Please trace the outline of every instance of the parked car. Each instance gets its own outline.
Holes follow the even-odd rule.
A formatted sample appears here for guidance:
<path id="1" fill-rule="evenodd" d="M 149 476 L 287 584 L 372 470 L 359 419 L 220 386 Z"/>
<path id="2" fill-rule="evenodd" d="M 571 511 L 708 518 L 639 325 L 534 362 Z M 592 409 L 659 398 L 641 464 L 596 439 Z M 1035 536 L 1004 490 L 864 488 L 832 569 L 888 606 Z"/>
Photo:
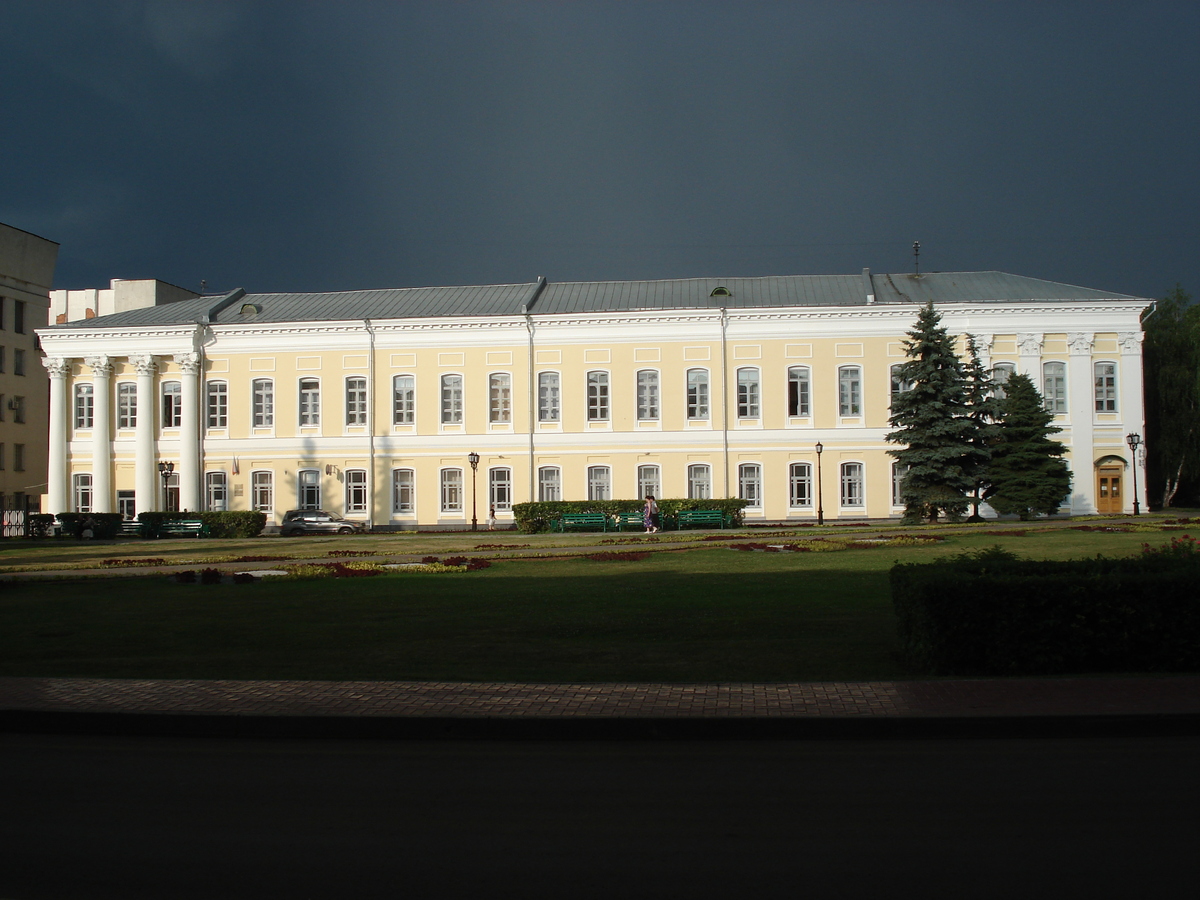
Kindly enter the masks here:
<path id="1" fill-rule="evenodd" d="M 360 533 L 366 531 L 365 523 L 346 519 L 335 514 L 322 510 L 291 510 L 285 513 L 281 527 L 281 535 L 288 536 L 322 533 L 337 533 L 341 534 Z"/>

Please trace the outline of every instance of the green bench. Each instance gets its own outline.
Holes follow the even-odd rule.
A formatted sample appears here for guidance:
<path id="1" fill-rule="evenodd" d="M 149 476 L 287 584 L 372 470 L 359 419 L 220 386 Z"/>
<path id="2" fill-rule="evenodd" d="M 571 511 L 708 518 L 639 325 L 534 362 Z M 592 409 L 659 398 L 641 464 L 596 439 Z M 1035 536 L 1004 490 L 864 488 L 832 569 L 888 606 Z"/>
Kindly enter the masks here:
<path id="1" fill-rule="evenodd" d="M 557 530 L 561 532 L 571 529 L 608 531 L 609 520 L 606 515 L 598 513 L 588 513 L 584 514 L 563 514 L 557 524 Z"/>
<path id="2" fill-rule="evenodd" d="M 143 534 L 143 527 L 142 523 L 136 520 L 126 520 L 122 522 L 120 533 L 125 536 L 141 537 Z"/>
<path id="3" fill-rule="evenodd" d="M 207 536 L 209 532 L 207 525 L 201 520 L 192 520 L 187 519 L 161 522 L 155 530 L 158 537 L 175 536 L 194 536 L 198 538 Z"/>
<path id="4" fill-rule="evenodd" d="M 623 531 L 631 527 L 638 530 L 645 530 L 644 521 L 642 512 L 619 512 L 613 518 L 613 522 L 617 531 Z"/>
<path id="5" fill-rule="evenodd" d="M 681 530 L 686 527 L 712 527 L 725 528 L 729 524 L 724 513 L 718 510 L 682 510 L 677 513 L 676 520 L 676 529 Z"/>

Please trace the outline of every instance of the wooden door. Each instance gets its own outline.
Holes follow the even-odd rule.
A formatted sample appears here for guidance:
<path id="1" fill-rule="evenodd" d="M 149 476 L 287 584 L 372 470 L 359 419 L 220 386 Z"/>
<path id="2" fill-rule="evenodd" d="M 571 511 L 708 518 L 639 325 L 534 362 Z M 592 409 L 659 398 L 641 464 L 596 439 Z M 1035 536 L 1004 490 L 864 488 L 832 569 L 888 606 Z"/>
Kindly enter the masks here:
<path id="1" fill-rule="evenodd" d="M 1102 514 L 1121 514 L 1123 510 L 1123 500 L 1121 484 L 1122 476 L 1122 467 L 1101 467 L 1097 469 L 1097 487 L 1096 492 L 1098 512 Z"/>

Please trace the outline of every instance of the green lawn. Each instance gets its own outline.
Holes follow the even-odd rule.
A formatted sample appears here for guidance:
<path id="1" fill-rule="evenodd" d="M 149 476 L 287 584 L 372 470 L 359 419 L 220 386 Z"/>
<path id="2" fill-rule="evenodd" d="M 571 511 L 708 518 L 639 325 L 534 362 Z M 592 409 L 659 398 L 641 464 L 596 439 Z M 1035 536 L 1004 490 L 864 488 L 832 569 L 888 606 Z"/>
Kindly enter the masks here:
<path id="1" fill-rule="evenodd" d="M 953 533 L 940 545 L 818 553 L 750 553 L 697 544 L 684 552 L 659 552 L 640 562 L 595 562 L 584 558 L 500 560 L 489 569 L 461 574 L 400 574 L 369 578 L 213 586 L 181 585 L 161 576 L 0 583 L 0 675 L 186 678 L 378 679 L 524 681 L 779 681 L 892 679 L 906 677 L 896 659 L 895 627 L 886 575 L 894 561 L 916 561 L 999 543 L 1023 555 L 1051 558 L 1135 554 L 1142 543 L 1164 544 L 1172 534 L 1082 532 L 1059 528 L 1022 537 Z M 532 543 L 539 549 L 592 543 L 596 537 L 457 535 L 420 536 L 418 552 L 450 555 L 484 543 Z M 237 552 L 293 551 L 300 555 L 323 555 L 329 547 L 372 548 L 394 557 L 411 552 L 404 536 L 361 541 L 261 541 Z M 165 541 L 135 546 L 144 555 L 230 553 L 230 542 Z M 52 547 L 53 554 L 115 555 L 112 547 Z"/>

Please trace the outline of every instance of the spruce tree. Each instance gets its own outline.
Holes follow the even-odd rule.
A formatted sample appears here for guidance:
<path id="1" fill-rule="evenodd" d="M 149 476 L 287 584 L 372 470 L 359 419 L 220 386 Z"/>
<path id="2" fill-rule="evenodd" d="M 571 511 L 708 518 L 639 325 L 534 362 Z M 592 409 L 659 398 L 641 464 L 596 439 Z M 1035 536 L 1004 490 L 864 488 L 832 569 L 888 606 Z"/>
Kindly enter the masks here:
<path id="1" fill-rule="evenodd" d="M 888 451 L 906 471 L 901 482 L 901 496 L 905 506 L 905 521 L 936 521 L 943 512 L 953 519 L 961 518 L 969 504 L 965 495 L 973 489 L 975 476 L 986 455 L 975 443 L 977 429 L 969 414 L 966 378 L 954 344 L 931 301 L 919 311 L 917 322 L 904 343 L 908 361 L 900 367 L 899 377 L 911 385 L 911 389 L 894 395 L 889 423 L 895 428 L 886 438 L 889 442 L 906 445 L 901 449 Z"/>
<path id="2" fill-rule="evenodd" d="M 973 512 L 968 521 L 982 521 L 979 510 L 988 481 L 988 463 L 991 457 L 991 446 L 997 438 L 998 428 L 997 423 L 1001 414 L 1000 400 L 995 395 L 996 386 L 990 371 L 983 366 L 973 334 L 968 340 L 967 350 L 968 360 L 964 369 L 966 381 L 968 416 L 974 424 L 975 431 L 971 441 L 980 453 L 972 473 L 974 482 L 970 500 Z"/>
<path id="3" fill-rule="evenodd" d="M 989 485 L 983 496 L 995 510 L 1005 514 L 1018 514 L 1023 521 L 1039 513 L 1054 514 L 1071 488 L 1071 474 L 1062 456 L 1065 451 L 1063 444 L 1048 437 L 1062 430 L 1052 425 L 1053 415 L 1045 409 L 1042 397 L 1028 375 L 1012 375 L 1005 386 L 1006 397 L 1001 401 L 1001 414 L 996 443 L 992 446 L 988 477 Z"/>

